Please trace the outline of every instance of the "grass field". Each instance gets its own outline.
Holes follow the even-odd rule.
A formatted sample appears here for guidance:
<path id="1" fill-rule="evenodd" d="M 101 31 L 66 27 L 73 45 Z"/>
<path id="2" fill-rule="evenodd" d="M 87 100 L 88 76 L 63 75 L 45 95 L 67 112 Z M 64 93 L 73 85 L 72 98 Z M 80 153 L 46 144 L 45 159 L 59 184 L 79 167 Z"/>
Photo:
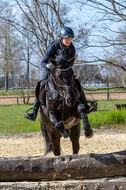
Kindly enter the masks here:
<path id="1" fill-rule="evenodd" d="M 33 122 L 24 118 L 24 114 L 26 110 L 33 106 L 34 105 L 23 105 L 19 104 L 21 105 L 0 105 L 0 134 L 17 133 L 34 132 L 41 131 L 40 128 L 40 116 L 38 113 L 37 120 L 34 122 Z M 126 101 L 98 101 L 98 111 L 90 113 L 89 116 L 89 120 L 92 127 L 95 128 L 115 127 L 125 127 L 126 123 L 126 110 L 117 111 L 119 112 L 114 111 L 114 105 L 117 103 L 125 103 Z"/>
<path id="2" fill-rule="evenodd" d="M 5 96 L 18 95 L 16 96 L 21 95 L 22 95 L 22 94 L 21 90 L 18 91 L 14 90 L 16 91 L 12 90 L 14 91 L 10 91 L 4 92 L 6 91 L 0 91 L 0 96 Z M 35 94 L 35 90 L 31 91 L 29 91 L 29 95 L 34 95 Z M 28 95 L 28 91 L 26 91 L 22 92 L 26 95 Z"/>
<path id="3" fill-rule="evenodd" d="M 33 132 L 40 131 L 40 126 L 39 117 L 39 113 L 35 123 L 29 120 L 24 118 L 24 114 L 26 110 L 27 110 L 34 105 L 4 105 L 0 105 L 0 134 L 14 133 L 18 133 Z"/>

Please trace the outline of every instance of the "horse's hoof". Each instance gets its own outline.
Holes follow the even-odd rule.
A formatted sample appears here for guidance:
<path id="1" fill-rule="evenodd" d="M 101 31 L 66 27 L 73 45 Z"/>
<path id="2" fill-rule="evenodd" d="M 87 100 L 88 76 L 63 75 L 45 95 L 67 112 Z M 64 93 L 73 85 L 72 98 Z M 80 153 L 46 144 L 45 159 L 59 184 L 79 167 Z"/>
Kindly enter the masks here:
<path id="1" fill-rule="evenodd" d="M 86 138 L 91 138 L 93 135 L 93 130 L 91 128 L 88 128 L 84 129 L 84 134 Z"/>

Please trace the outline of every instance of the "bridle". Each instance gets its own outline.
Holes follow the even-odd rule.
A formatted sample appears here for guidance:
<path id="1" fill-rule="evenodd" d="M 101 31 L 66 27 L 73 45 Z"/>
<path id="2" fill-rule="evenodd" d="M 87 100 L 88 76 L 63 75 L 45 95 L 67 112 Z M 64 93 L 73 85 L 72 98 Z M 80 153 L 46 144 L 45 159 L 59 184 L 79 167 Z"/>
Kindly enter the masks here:
<path id="1" fill-rule="evenodd" d="M 54 82 L 56 86 L 58 86 L 64 88 L 68 88 L 68 86 L 66 85 L 61 85 L 57 83 L 52 74 L 51 72 L 50 75 Z M 71 67 L 71 66 L 65 69 L 62 69 L 56 68 L 57 71 L 65 72 L 66 71 L 72 68 Z M 73 86 L 73 82 L 71 85 Z"/>
<path id="2" fill-rule="evenodd" d="M 68 68 L 64 69 L 56 68 L 56 70 L 63 72 L 68 70 L 72 68 L 71 67 L 70 65 Z"/>

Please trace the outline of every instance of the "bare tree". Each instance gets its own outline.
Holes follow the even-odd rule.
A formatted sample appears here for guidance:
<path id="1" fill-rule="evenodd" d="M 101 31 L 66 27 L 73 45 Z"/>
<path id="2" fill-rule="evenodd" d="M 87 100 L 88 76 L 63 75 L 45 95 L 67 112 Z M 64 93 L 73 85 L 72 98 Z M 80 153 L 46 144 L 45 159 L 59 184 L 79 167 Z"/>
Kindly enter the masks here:
<path id="1" fill-rule="evenodd" d="M 23 26 L 20 24 L 19 26 L 17 23 L 13 23 L 13 26 L 19 30 L 21 33 L 21 27 L 24 27 L 28 32 L 32 34 L 33 38 L 32 39 L 22 32 L 24 35 L 25 36 L 36 45 L 37 49 L 35 49 L 37 54 L 41 58 L 43 57 L 48 46 L 51 42 L 52 41 L 57 38 L 57 33 L 59 26 L 62 26 L 63 24 L 62 19 L 61 21 L 59 10 L 60 12 L 60 0 L 57 0 L 57 2 L 53 1 L 53 0 L 49 2 L 47 0 L 41 1 L 32 0 L 31 2 L 22 0 L 21 1 L 17 0 L 15 0 L 17 4 L 22 12 L 24 16 L 25 20 L 27 20 L 28 27 Z"/>
<path id="2" fill-rule="evenodd" d="M 87 25 L 88 41 L 87 45 L 84 51 L 86 52 L 86 56 L 82 56 L 77 60 L 81 63 L 85 64 L 92 63 L 99 64 L 100 70 L 99 68 L 99 73 L 104 67 L 106 68 L 102 74 L 106 71 L 106 77 L 109 73 L 109 81 L 114 82 L 112 83 L 116 86 L 122 86 L 122 88 L 125 84 L 125 77 L 123 77 L 123 79 L 118 75 L 124 76 L 124 74 L 126 70 L 126 34 L 125 30 L 126 26 L 126 2 L 121 0 L 108 0 L 104 1 L 98 0 L 77 0 L 76 2 L 73 0 L 73 1 L 77 7 L 78 6 L 83 15 L 87 13 L 89 17 L 87 20 L 86 25 Z M 95 73 L 94 77 L 97 74 Z"/>
<path id="3" fill-rule="evenodd" d="M 93 10 L 94 12 L 93 18 L 90 22 L 90 35 L 89 40 L 90 38 L 90 43 L 88 43 L 88 48 L 90 53 L 90 48 L 92 52 L 89 57 L 89 61 L 104 62 L 110 57 L 114 57 L 112 58 L 116 60 L 113 62 L 114 61 L 110 62 L 109 60 L 108 64 L 114 65 L 121 68 L 125 71 L 125 69 L 124 65 L 119 64 L 118 59 L 118 57 L 122 57 L 126 55 L 126 52 L 124 51 L 116 56 L 113 51 L 113 48 L 117 48 L 125 50 L 123 49 L 126 45 L 126 41 L 124 35 L 124 29 L 123 32 L 120 28 L 125 25 L 126 19 L 126 11 L 125 13 L 126 6 L 126 2 L 121 0 L 115 1 L 117 0 L 108 0 L 104 1 L 98 0 L 89 0 L 85 1 L 81 0 L 76 1 L 80 4 L 81 10 L 83 10 L 87 8 Z M 118 25 L 119 27 L 113 30 L 112 25 L 115 28 L 115 24 L 116 26 Z M 98 54 L 97 50 L 98 48 L 99 52 Z M 94 51 L 92 51 L 93 48 Z M 120 34 L 120 39 L 119 37 Z"/>

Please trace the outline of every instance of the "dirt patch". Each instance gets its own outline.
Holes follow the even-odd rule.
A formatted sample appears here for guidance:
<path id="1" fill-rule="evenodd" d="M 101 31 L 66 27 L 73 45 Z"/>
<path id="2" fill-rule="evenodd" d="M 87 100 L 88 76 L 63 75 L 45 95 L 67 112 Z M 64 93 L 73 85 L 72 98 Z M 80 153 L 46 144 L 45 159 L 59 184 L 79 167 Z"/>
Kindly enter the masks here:
<path id="1" fill-rule="evenodd" d="M 45 145 L 44 140 L 41 134 L 42 133 L 28 133 L 30 134 L 12 135 L 1 135 L 0 138 L 0 157 L 6 157 L 25 156 L 44 156 Z M 126 150 L 126 130 L 106 130 L 104 131 L 94 130 L 94 136 L 90 139 L 85 138 L 82 133 L 80 140 L 80 147 L 79 154 L 99 153 L 99 154 L 119 151 Z M 72 154 L 72 146 L 70 141 L 69 138 L 65 139 L 61 138 L 61 151 L 62 155 L 67 155 Z M 54 156 L 52 152 L 47 156 Z"/>

